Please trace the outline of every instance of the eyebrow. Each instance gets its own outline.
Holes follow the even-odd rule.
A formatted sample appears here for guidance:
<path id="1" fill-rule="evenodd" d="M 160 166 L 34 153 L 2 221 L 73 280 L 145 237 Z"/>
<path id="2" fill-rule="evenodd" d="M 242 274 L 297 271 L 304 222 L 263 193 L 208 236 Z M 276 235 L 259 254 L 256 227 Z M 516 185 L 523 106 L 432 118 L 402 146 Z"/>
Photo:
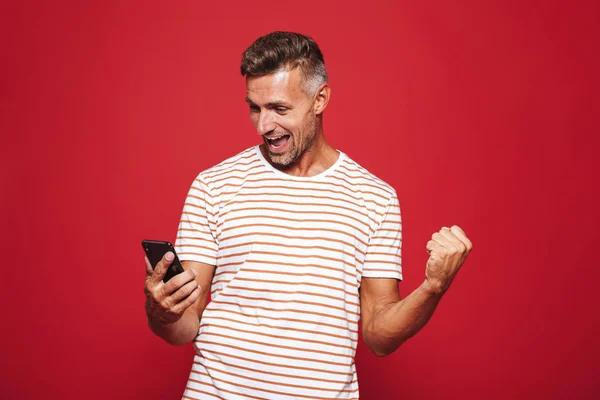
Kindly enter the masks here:
<path id="1" fill-rule="evenodd" d="M 290 104 L 282 100 L 277 100 L 267 103 L 267 107 L 271 107 L 284 106 L 290 108 L 291 106 Z M 256 105 L 250 98 L 246 97 L 245 100 L 248 104 L 252 105 Z"/>

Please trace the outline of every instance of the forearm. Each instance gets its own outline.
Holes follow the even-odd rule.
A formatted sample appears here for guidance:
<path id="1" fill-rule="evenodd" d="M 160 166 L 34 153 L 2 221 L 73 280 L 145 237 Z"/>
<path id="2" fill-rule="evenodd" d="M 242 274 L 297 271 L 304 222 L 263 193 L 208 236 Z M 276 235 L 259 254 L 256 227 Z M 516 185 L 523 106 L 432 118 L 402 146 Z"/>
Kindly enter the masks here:
<path id="1" fill-rule="evenodd" d="M 405 298 L 399 301 L 390 303 L 380 308 L 374 315 L 367 326 L 363 327 L 363 336 L 368 347 L 378 356 L 384 356 L 390 354 L 405 341 L 417 333 L 429 320 L 433 314 L 442 296 L 442 291 L 433 287 L 425 280 L 418 288 Z"/>
<path id="2" fill-rule="evenodd" d="M 197 315 L 194 311 L 190 312 L 187 310 L 178 321 L 170 324 L 162 324 L 158 321 L 153 320 L 149 318 L 148 321 L 149 326 L 154 333 L 163 339 L 168 343 L 174 345 L 182 345 L 190 342 L 197 336 L 199 328 L 200 322 Z"/>

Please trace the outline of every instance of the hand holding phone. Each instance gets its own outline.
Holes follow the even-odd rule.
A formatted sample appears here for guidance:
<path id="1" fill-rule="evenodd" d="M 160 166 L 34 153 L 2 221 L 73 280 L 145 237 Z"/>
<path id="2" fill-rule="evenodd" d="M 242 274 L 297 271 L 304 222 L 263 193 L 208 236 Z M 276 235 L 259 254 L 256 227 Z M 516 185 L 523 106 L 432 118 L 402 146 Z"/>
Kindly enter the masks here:
<path id="1" fill-rule="evenodd" d="M 200 288 L 196 280 L 196 273 L 191 269 L 184 271 L 171 244 L 166 242 L 143 240 L 142 245 L 146 253 L 146 281 L 144 290 L 146 295 L 146 312 L 151 324 L 167 325 L 178 321 L 182 316 L 185 310 L 193 304 L 200 296 Z"/>

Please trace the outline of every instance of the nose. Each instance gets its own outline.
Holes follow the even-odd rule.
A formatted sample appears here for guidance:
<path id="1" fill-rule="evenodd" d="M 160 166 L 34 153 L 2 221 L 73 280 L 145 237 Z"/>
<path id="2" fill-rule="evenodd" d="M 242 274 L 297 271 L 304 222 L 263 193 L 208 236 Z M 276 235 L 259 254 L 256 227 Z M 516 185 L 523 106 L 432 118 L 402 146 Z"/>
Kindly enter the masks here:
<path id="1" fill-rule="evenodd" d="M 270 110 L 262 110 L 259 115 L 256 127 L 258 135 L 263 135 L 272 131 L 276 128 L 275 123 L 273 117 L 269 111 Z"/>

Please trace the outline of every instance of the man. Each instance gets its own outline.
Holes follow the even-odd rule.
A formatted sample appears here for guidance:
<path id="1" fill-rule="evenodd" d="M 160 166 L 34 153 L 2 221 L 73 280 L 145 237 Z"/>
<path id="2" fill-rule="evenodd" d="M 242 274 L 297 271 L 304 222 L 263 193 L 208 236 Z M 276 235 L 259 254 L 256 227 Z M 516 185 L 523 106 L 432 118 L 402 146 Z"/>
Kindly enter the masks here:
<path id="1" fill-rule="evenodd" d="M 302 35 L 277 31 L 256 40 L 243 54 L 241 72 L 246 78 L 246 97 L 252 122 L 263 142 L 199 174 L 188 193 L 179 228 L 176 249 L 186 271 L 164 284 L 161 280 L 174 255 L 168 252 L 153 272 L 147 260 L 147 313 L 151 330 L 168 342 L 177 345 L 194 341 L 196 352 L 184 399 L 357 399 L 359 395 L 354 359 L 358 337 L 358 321 L 362 318 L 362 336 L 367 346 L 378 356 L 388 355 L 425 325 L 470 251 L 471 243 L 459 226 L 439 230 L 427 244 L 426 280 L 412 293 L 402 300 L 397 289 L 401 274 L 401 223 L 399 203 L 394 189 L 357 164 L 350 157 L 330 146 L 324 139 L 322 117 L 331 96 L 323 57 L 315 41 Z M 209 291 L 212 301 L 207 305 Z"/>

